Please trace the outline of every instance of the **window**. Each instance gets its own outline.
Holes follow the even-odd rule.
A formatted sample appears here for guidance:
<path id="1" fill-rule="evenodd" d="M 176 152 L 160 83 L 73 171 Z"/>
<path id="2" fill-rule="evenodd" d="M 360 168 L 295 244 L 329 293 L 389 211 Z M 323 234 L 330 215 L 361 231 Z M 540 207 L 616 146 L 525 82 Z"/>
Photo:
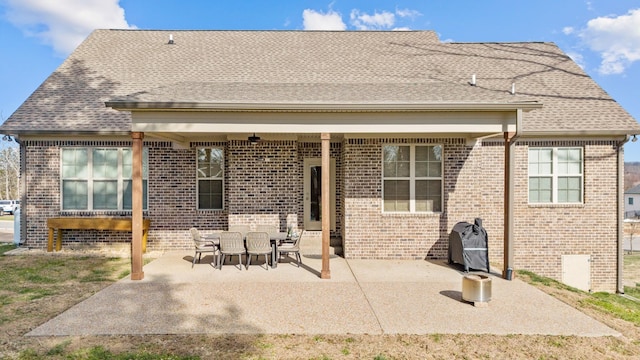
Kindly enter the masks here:
<path id="1" fill-rule="evenodd" d="M 628 199 L 628 203 L 629 205 L 633 205 L 634 203 L 634 199 L 633 197 L 629 197 Z"/>
<path id="2" fill-rule="evenodd" d="M 442 145 L 384 145 L 383 150 L 383 212 L 442 212 Z"/>
<path id="3" fill-rule="evenodd" d="M 581 203 L 583 199 L 583 160 L 581 148 L 531 148 L 529 151 L 529 203 Z"/>
<path id="4" fill-rule="evenodd" d="M 222 148 L 199 148 L 197 151 L 197 185 L 198 209 L 213 209 L 218 210 L 223 209 L 223 199 L 224 159 L 224 153 Z"/>
<path id="5" fill-rule="evenodd" d="M 130 148 L 64 148 L 61 155 L 62 193 L 62 210 L 132 210 L 132 152 Z M 147 210 L 148 158 L 148 150 L 144 147 L 143 154 L 143 208 Z"/>

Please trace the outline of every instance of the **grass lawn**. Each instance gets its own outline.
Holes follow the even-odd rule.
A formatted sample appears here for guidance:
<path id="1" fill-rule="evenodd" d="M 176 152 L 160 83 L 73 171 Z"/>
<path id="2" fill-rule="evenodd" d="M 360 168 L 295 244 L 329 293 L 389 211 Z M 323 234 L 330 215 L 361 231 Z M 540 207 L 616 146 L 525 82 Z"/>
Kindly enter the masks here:
<path id="1" fill-rule="evenodd" d="M 411 335 L 214 335 L 203 334 L 183 335 L 150 335 L 138 336 L 124 335 L 68 337 L 24 337 L 27 332 L 128 274 L 130 265 L 128 259 L 61 254 L 30 254 L 14 256 L 1 256 L 14 245 L 1 245 L 0 253 L 0 359 L 208 359 L 380 359 L 561 359 L 570 358 L 635 359 L 640 352 L 640 304 L 616 295 L 599 293 L 591 294 L 573 289 L 552 280 L 519 270 L 517 277 L 577 308 L 622 333 L 622 337 L 587 338 L 574 336 L 486 335 L 443 334 Z M 640 289 L 631 286 L 627 292 L 637 297 Z M 628 261 L 630 266 L 640 262 L 639 258 Z"/>

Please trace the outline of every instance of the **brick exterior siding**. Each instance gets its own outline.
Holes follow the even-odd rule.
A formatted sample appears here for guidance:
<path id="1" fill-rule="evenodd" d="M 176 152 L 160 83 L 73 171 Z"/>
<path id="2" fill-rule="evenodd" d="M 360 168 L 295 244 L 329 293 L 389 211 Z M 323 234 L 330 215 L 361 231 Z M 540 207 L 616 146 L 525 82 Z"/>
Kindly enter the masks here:
<path id="1" fill-rule="evenodd" d="M 490 262 L 495 266 L 503 262 L 504 144 L 500 141 L 478 143 L 471 147 L 461 138 L 435 139 L 351 139 L 331 144 L 331 156 L 336 160 L 337 230 L 334 234 L 342 237 L 344 256 L 351 259 L 446 259 L 449 233 L 456 223 L 480 217 L 489 235 Z M 321 144 L 292 141 L 264 141 L 252 146 L 246 141 L 192 143 L 189 149 L 174 149 L 169 142 L 144 142 L 149 149 L 148 209 L 144 215 L 152 220 L 148 246 L 150 250 L 192 249 L 188 229 L 194 226 L 202 230 L 223 229 L 234 223 L 276 223 L 283 232 L 289 224 L 303 228 L 303 159 L 320 156 Z M 520 140 L 515 147 L 515 181 L 514 232 L 515 268 L 529 270 L 558 280 L 562 278 L 561 256 L 567 254 L 590 254 L 592 290 L 616 291 L 617 222 L 616 169 L 617 164 L 615 143 L 611 141 L 568 141 L 546 142 Z M 382 212 L 382 144 L 443 144 L 443 213 L 423 214 L 394 214 Z M 131 141 L 25 141 L 27 191 L 22 210 L 26 220 L 26 246 L 45 249 L 47 240 L 46 218 L 62 216 L 131 216 L 128 211 L 74 212 L 60 211 L 60 148 L 68 146 L 131 146 Z M 578 146 L 584 148 L 584 205 L 528 205 L 528 150 L 529 146 Z M 197 210 L 196 178 L 196 147 L 222 147 L 225 151 L 225 210 Z M 103 248 L 128 249 L 131 233 L 106 231 L 64 231 L 64 248 Z"/>

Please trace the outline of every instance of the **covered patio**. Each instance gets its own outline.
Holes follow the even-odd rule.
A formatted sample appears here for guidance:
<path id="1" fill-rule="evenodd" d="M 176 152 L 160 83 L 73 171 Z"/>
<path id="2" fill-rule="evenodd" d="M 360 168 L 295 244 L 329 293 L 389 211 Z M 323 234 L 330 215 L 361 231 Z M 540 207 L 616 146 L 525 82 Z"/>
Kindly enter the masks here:
<path id="1" fill-rule="evenodd" d="M 343 142 L 353 138 L 357 142 L 367 139 L 384 139 L 388 137 L 415 139 L 426 141 L 462 141 L 469 148 L 485 138 L 504 138 L 504 212 L 503 241 L 504 267 L 501 272 L 504 278 L 511 279 L 514 261 L 513 252 L 513 146 L 521 131 L 523 113 L 542 108 L 539 102 L 493 102 L 435 103 L 334 103 L 309 104 L 303 103 L 218 103 L 206 101 L 180 102 L 168 101 L 164 91 L 141 98 L 114 99 L 106 102 L 106 106 L 121 111 L 131 112 L 133 149 L 132 264 L 131 280 L 140 280 L 144 278 L 141 262 L 143 245 L 141 236 L 143 219 L 142 150 L 144 137 L 169 140 L 173 145 L 188 148 L 200 142 L 235 142 L 238 146 L 256 145 L 260 139 L 259 134 L 274 142 L 319 142 L 321 146 L 321 157 L 317 159 L 321 174 L 318 179 L 321 184 L 321 215 L 317 230 L 322 234 L 322 267 L 318 276 L 324 279 L 331 278 L 329 251 L 331 232 L 336 230 L 336 222 L 342 223 L 341 238 L 355 237 L 351 230 L 361 231 L 350 225 L 344 216 L 350 209 L 345 208 L 340 216 L 335 214 L 335 203 L 341 201 L 347 208 L 350 195 L 345 191 L 342 199 L 337 199 L 335 193 L 335 158 L 330 151 L 332 142 Z M 262 216 L 248 211 L 244 219 Z M 339 156 L 348 156 L 349 150 L 342 147 Z M 230 204 L 239 208 L 240 215 L 246 213 L 241 204 Z M 305 209 L 304 229 L 311 230 L 307 226 Z M 277 145 L 271 145 L 270 151 L 277 151 Z M 229 211 L 229 223 L 235 214 Z M 264 162 L 272 161 L 267 157 L 261 157 Z M 306 188 L 303 198 L 309 198 Z M 253 129 L 253 133 L 246 133 L 247 129 Z M 431 236 L 439 236 L 435 230 Z M 336 216 L 344 217 L 336 220 Z"/>

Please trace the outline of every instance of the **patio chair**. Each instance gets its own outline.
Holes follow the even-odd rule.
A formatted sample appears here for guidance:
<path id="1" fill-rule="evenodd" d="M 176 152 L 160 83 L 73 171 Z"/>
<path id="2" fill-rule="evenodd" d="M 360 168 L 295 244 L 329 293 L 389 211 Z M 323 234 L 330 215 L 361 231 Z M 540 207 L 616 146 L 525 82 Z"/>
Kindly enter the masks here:
<path id="1" fill-rule="evenodd" d="M 272 255 L 272 249 L 268 232 L 249 232 L 246 234 L 247 256 L 247 262 L 246 267 L 248 271 L 251 260 L 253 254 L 258 258 L 260 254 L 265 256 L 265 266 L 267 271 L 269 263 L 268 258 L 271 253 Z"/>
<path id="2" fill-rule="evenodd" d="M 221 270 L 222 266 L 227 255 L 231 256 L 238 255 L 239 261 L 239 266 L 241 271 L 242 265 L 242 254 L 246 253 L 244 243 L 243 234 L 239 232 L 222 232 L 220 235 L 220 248 L 218 260 L 218 265 Z"/>
<path id="3" fill-rule="evenodd" d="M 228 227 L 228 231 L 231 232 L 238 232 L 242 234 L 243 239 L 250 230 L 250 226 L 248 225 L 236 224 L 238 225 L 231 225 Z"/>
<path id="4" fill-rule="evenodd" d="M 218 245 L 215 240 L 202 236 L 196 227 L 190 229 L 190 233 L 195 246 L 195 253 L 193 257 L 192 264 L 192 269 L 197 259 L 199 263 L 201 259 L 202 253 L 211 253 L 215 261 L 215 254 L 218 249 Z"/>
<path id="5" fill-rule="evenodd" d="M 278 228 L 277 226 L 273 225 L 258 224 L 257 226 L 256 224 L 256 232 L 265 232 L 269 234 L 273 234 L 277 233 L 279 229 Z"/>
<path id="6" fill-rule="evenodd" d="M 284 253 L 287 257 L 289 253 L 294 253 L 296 256 L 297 265 L 299 268 L 302 263 L 300 252 L 300 242 L 303 236 L 304 231 L 295 238 L 293 243 L 283 243 L 278 246 L 278 262 Z"/>

